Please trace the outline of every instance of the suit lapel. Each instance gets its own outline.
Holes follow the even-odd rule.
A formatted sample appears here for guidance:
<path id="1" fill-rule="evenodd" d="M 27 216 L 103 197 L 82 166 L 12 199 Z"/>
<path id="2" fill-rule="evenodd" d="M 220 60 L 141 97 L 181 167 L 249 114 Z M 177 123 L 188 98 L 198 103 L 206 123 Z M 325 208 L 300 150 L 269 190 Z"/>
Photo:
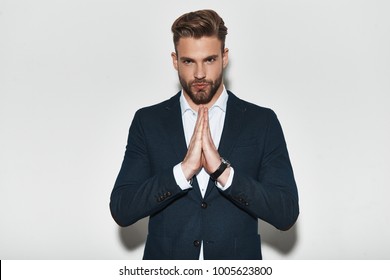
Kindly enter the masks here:
<path id="1" fill-rule="evenodd" d="M 179 99 L 180 97 L 180 92 L 169 100 L 168 104 L 165 108 L 166 112 L 166 123 L 167 137 L 169 138 L 177 157 L 177 162 L 181 162 L 184 158 L 186 154 L 187 150 L 187 146 L 186 144 L 183 126 L 182 117 Z"/>
<path id="2" fill-rule="evenodd" d="M 226 113 L 223 131 L 221 137 L 220 144 L 218 150 L 221 157 L 225 157 L 228 159 L 239 137 L 237 137 L 241 134 L 241 130 L 244 124 L 243 119 L 246 108 L 243 106 L 241 101 L 232 93 L 228 91 L 229 96 Z"/>
<path id="3" fill-rule="evenodd" d="M 228 159 L 239 137 L 242 128 L 244 124 L 243 121 L 244 114 L 246 110 L 246 107 L 244 107 L 242 102 L 232 93 L 228 91 L 229 96 L 227 106 L 225 120 L 218 151 L 221 157 Z M 210 178 L 208 185 L 205 197 L 213 190 L 215 189 L 214 183 Z"/>
<path id="4" fill-rule="evenodd" d="M 165 108 L 167 112 L 166 121 L 168 136 L 172 145 L 173 149 L 176 154 L 176 163 L 182 162 L 187 152 L 187 146 L 185 138 L 182 118 L 182 114 L 180 104 L 180 92 L 170 99 L 167 106 Z M 201 199 L 201 192 L 195 175 L 192 184 L 193 188 L 196 192 L 196 193 Z"/>

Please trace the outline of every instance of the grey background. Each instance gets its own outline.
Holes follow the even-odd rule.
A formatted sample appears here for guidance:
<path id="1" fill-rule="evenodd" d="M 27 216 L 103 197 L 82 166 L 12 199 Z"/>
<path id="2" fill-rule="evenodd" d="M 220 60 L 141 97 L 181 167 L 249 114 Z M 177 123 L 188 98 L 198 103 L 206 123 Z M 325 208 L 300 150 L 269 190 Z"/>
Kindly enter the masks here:
<path id="1" fill-rule="evenodd" d="M 147 218 L 126 229 L 120 229 L 111 218 L 108 206 L 110 193 L 122 160 L 129 126 L 135 112 L 138 108 L 160 102 L 178 91 L 177 74 L 172 66 L 170 54 L 173 49 L 170 30 L 171 23 L 182 13 L 203 8 L 214 8 L 223 17 L 229 29 L 226 46 L 230 49 L 230 63 L 226 75 L 228 88 L 244 99 L 275 110 L 283 127 L 299 188 L 301 213 L 297 224 L 289 232 L 280 232 L 265 223 L 259 225 L 263 241 L 263 254 L 265 259 L 388 259 L 390 255 L 389 197 L 390 117 L 390 38 L 389 1 L 370 0 L 290 1 L 198 1 L 42 0 L 1 0 L 0 5 L 0 259 L 141 259 L 147 227 Z"/>

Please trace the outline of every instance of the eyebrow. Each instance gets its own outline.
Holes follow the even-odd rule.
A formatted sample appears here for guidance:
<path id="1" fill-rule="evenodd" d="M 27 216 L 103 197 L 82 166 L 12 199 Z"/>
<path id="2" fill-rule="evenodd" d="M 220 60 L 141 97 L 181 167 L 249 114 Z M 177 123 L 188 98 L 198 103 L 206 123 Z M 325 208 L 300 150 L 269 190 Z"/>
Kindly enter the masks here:
<path id="1" fill-rule="evenodd" d="M 206 58 L 203 59 L 203 61 L 206 61 L 210 59 L 217 59 L 218 57 L 218 55 L 214 54 L 216 55 L 211 55 L 206 57 Z M 186 61 L 186 60 L 190 61 L 194 61 L 194 59 L 189 57 L 180 57 L 180 61 Z"/>
<path id="2" fill-rule="evenodd" d="M 193 59 L 188 57 L 180 57 L 180 60 L 183 61 L 190 60 L 188 61 L 193 61 Z"/>

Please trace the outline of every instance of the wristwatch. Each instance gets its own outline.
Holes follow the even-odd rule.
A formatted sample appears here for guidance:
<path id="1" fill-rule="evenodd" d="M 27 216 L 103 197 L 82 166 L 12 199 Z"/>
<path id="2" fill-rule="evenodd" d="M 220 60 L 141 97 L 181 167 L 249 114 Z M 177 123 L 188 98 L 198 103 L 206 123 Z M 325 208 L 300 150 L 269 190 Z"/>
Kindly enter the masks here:
<path id="1" fill-rule="evenodd" d="M 221 163 L 219 167 L 218 167 L 216 171 L 211 174 L 210 175 L 211 179 L 215 181 L 217 180 L 220 175 L 224 172 L 226 168 L 230 167 L 230 162 L 221 157 Z"/>

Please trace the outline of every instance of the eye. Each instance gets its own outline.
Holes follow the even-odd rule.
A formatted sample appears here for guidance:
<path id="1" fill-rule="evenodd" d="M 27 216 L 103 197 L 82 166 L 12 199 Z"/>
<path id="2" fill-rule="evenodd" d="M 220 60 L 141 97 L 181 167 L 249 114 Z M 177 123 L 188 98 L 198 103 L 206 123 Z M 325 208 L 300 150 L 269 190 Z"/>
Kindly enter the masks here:
<path id="1" fill-rule="evenodd" d="M 182 62 L 184 63 L 182 64 L 189 65 L 193 62 L 190 60 L 183 60 Z"/>
<path id="2" fill-rule="evenodd" d="M 215 56 L 211 56 L 207 58 L 206 61 L 207 64 L 211 64 L 215 62 L 216 60 L 217 62 L 217 58 Z"/>

